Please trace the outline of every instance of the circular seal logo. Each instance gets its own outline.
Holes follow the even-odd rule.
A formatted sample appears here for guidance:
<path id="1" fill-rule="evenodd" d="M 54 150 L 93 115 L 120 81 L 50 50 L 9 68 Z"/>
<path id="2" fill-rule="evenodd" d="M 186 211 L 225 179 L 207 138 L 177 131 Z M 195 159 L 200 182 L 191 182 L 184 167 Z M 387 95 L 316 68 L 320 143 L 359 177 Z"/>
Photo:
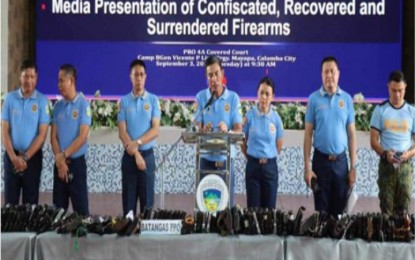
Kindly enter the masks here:
<path id="1" fill-rule="evenodd" d="M 230 105 L 229 104 L 225 104 L 224 108 L 225 112 L 229 112 L 230 108 Z"/>
<path id="2" fill-rule="evenodd" d="M 33 104 L 31 108 L 32 112 L 37 112 L 38 109 L 37 104 Z"/>
<path id="3" fill-rule="evenodd" d="M 78 118 L 78 114 L 79 114 L 77 109 L 74 109 L 72 112 L 72 117 L 73 119 L 77 119 Z"/>
<path id="4" fill-rule="evenodd" d="M 272 123 L 270 123 L 270 131 L 271 133 L 275 133 L 276 129 L 274 124 Z"/>
<path id="5" fill-rule="evenodd" d="M 151 106 L 147 103 L 145 103 L 144 106 L 145 111 L 149 111 L 150 107 Z"/>
<path id="6" fill-rule="evenodd" d="M 228 188 L 222 178 L 215 174 L 209 174 L 202 179 L 199 183 L 196 193 L 196 199 L 198 208 L 203 212 L 215 212 L 220 210 L 224 210 L 228 205 L 229 201 L 229 193 Z"/>
<path id="7" fill-rule="evenodd" d="M 340 109 L 344 108 L 344 101 L 343 100 L 339 100 L 338 103 L 339 108 L 342 108 Z"/>

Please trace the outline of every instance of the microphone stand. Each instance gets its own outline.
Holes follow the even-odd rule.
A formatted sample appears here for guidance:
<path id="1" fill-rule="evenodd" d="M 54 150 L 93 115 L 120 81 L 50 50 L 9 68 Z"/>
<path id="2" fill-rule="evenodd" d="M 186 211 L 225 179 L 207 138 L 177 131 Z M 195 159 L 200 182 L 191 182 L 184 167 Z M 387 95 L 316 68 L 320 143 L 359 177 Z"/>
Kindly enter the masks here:
<path id="1" fill-rule="evenodd" d="M 172 152 L 177 146 L 182 139 L 182 135 L 180 133 L 180 136 L 164 155 L 159 165 L 158 165 L 155 170 L 155 174 L 161 167 L 161 185 L 160 204 L 160 208 L 164 209 L 164 165 L 167 159 Z M 191 123 L 186 129 L 185 132 L 189 132 L 191 131 L 195 132 L 197 131 L 193 128 L 196 126 L 197 122 L 197 118 L 201 115 L 203 115 L 206 110 L 210 107 L 213 101 L 214 96 L 213 93 L 211 97 L 208 101 L 203 109 L 198 113 L 197 113 L 195 117 Z"/>

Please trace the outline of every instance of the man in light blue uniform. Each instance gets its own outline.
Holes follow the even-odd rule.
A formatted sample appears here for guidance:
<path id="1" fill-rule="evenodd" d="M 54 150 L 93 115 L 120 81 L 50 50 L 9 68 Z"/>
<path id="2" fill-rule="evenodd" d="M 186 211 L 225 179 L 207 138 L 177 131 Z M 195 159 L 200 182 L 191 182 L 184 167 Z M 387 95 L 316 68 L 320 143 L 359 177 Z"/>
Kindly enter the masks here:
<path id="1" fill-rule="evenodd" d="M 2 141 L 6 151 L 3 158 L 5 174 L 4 177 L 5 190 L 4 194 L 5 198 L 5 203 L 19 204 L 21 191 L 22 191 L 22 203 L 38 204 L 39 189 L 43 158 L 42 147 L 47 134 L 48 125 L 50 121 L 47 98 L 35 89 L 37 82 L 37 65 L 33 62 L 28 60 L 23 62 L 20 68 L 21 72 L 20 79 L 21 88 L 9 93 L 5 99 L 2 110 Z"/>
<path id="2" fill-rule="evenodd" d="M 132 85 L 132 91 L 121 99 L 118 115 L 118 122 L 119 136 L 125 148 L 124 154 L 122 158 L 122 192 L 123 210 L 125 215 L 131 210 L 136 214 L 137 202 L 138 198 L 140 202 L 140 212 L 143 212 L 145 208 L 152 208 L 154 204 L 155 162 L 154 152 L 155 138 L 159 135 L 160 118 L 161 114 L 157 97 L 149 92 L 145 90 L 146 76 L 147 76 L 145 63 L 141 60 L 134 60 L 130 65 L 130 78 Z"/>
<path id="3" fill-rule="evenodd" d="M 304 179 L 306 183 L 310 188 L 312 179 L 314 176 L 321 190 L 314 190 L 314 196 L 315 210 L 320 211 L 324 211 L 331 215 L 336 216 L 344 211 L 347 200 L 348 189 L 355 183 L 357 162 L 355 125 L 353 101 L 350 95 L 341 89 L 338 85 L 339 75 L 340 73 L 337 60 L 333 57 L 325 57 L 322 62 L 322 87 L 310 95 L 305 118 L 306 123 L 305 127 L 304 148 L 304 166 L 305 168 Z M 312 140 L 313 139 L 314 154 L 311 168 L 310 157 Z M 349 171 L 346 152 L 348 148 L 351 166 Z"/>
<path id="4" fill-rule="evenodd" d="M 51 133 L 51 141 L 53 152 L 55 156 L 53 198 L 53 202 L 55 206 L 67 209 L 69 204 L 70 197 L 72 205 L 74 211 L 81 215 L 89 215 L 88 202 L 87 177 L 87 167 L 85 159 L 85 155 L 88 149 L 87 139 L 91 123 L 91 112 L 89 102 L 80 94 L 76 92 L 76 86 L 77 72 L 75 67 L 70 64 L 65 64 L 60 67 L 58 80 L 59 90 L 63 98 L 55 104 L 53 114 L 53 123 Z"/>
<path id="5" fill-rule="evenodd" d="M 389 99 L 376 107 L 372 115 L 370 135 L 371 139 L 371 147 L 380 157 L 378 179 L 380 206 L 382 213 L 389 215 L 402 213 L 409 210 L 409 205 L 411 198 L 413 171 L 411 162 L 415 154 L 415 147 L 412 143 L 415 138 L 415 108 L 404 101 L 405 91 L 407 86 L 404 75 L 401 71 L 395 71 L 390 74 L 388 83 Z"/>
<path id="6" fill-rule="evenodd" d="M 247 207 L 275 208 L 276 204 L 278 185 L 278 173 L 277 156 L 282 148 L 283 126 L 282 121 L 278 113 L 271 108 L 271 103 L 274 98 L 274 83 L 271 78 L 267 77 L 260 80 L 257 91 L 258 97 L 258 102 L 256 106 L 245 114 L 243 129 L 246 138 L 242 150 L 247 157 L 246 174 Z"/>
<path id="7" fill-rule="evenodd" d="M 209 56 L 206 60 L 204 65 L 209 87 L 210 88 L 202 90 L 196 95 L 197 110 L 195 114 L 199 116 L 196 119 L 201 130 L 205 132 L 227 132 L 231 130 L 235 132 L 242 132 L 242 116 L 240 110 L 240 103 L 239 96 L 234 92 L 226 88 L 222 82 L 224 74 L 220 58 L 216 56 Z M 218 155 L 209 155 L 202 158 L 200 168 L 202 170 L 221 170 L 225 169 L 226 157 Z M 230 175 L 231 179 L 230 194 L 230 205 L 233 206 L 234 196 L 234 169 L 233 162 L 231 162 L 231 170 Z M 236 148 L 232 147 L 231 156 L 234 156 Z M 200 113 L 206 106 L 209 102 L 211 103 L 206 109 L 204 113 Z M 204 176 L 206 175 L 201 175 L 201 180 Z"/>

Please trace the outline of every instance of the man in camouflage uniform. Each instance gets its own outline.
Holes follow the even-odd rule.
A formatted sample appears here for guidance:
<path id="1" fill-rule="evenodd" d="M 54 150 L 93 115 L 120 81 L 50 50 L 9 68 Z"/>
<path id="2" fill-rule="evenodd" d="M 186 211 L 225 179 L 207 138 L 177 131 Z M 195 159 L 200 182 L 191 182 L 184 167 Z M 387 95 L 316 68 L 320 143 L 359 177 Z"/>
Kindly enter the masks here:
<path id="1" fill-rule="evenodd" d="M 371 128 L 370 132 L 371 144 L 372 149 L 381 157 L 379 164 L 378 181 L 379 191 L 380 207 L 382 212 L 389 215 L 402 213 L 409 210 L 409 205 L 411 197 L 413 172 L 411 160 L 415 155 L 415 148 L 412 142 L 412 138 L 415 139 L 415 107 L 409 104 L 404 99 L 406 84 L 403 72 L 395 71 L 390 74 L 388 83 L 389 99 L 376 107 L 371 118 Z"/>

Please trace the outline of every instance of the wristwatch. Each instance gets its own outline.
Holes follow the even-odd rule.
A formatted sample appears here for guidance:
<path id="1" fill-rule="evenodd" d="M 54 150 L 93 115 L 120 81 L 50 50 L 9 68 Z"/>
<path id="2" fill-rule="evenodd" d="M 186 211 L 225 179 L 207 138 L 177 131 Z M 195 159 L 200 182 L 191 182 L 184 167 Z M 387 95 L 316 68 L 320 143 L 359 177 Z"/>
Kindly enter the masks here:
<path id="1" fill-rule="evenodd" d="M 139 139 L 136 141 L 139 147 L 140 146 L 142 145 L 142 141 Z"/>
<path id="2" fill-rule="evenodd" d="M 29 156 L 28 158 L 27 153 L 24 153 L 23 155 L 23 159 L 26 163 L 29 159 Z"/>

